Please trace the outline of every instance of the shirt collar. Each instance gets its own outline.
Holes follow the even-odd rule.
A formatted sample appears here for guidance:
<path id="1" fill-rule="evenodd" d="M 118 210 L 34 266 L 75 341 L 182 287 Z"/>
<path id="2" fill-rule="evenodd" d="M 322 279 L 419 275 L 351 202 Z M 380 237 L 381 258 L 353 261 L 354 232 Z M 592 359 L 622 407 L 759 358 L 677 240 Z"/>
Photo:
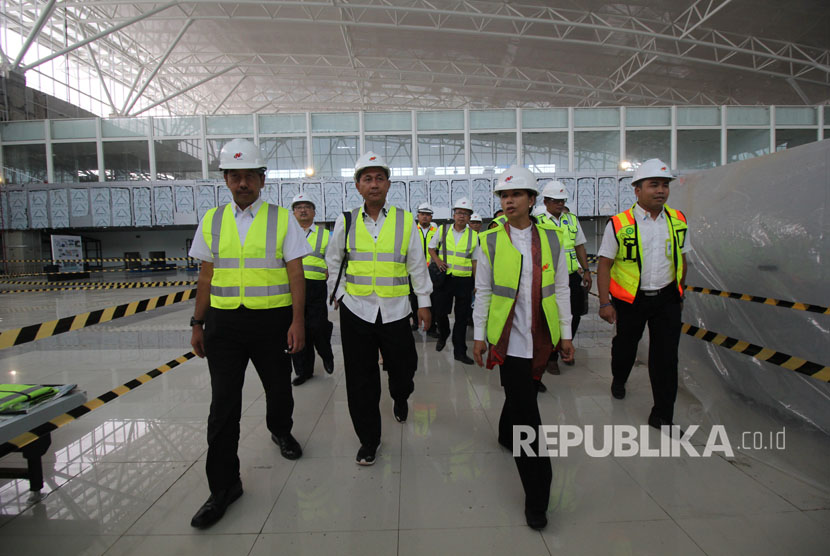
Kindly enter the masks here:
<path id="1" fill-rule="evenodd" d="M 386 217 L 388 213 L 391 206 L 389 202 L 387 200 L 383 206 L 381 210 L 382 210 L 382 214 L 385 218 Z M 368 213 L 366 211 L 365 202 L 361 207 L 362 212 L 364 217 L 369 217 Z"/>
<path id="2" fill-rule="evenodd" d="M 643 209 L 637 202 L 634 207 L 634 212 L 637 220 L 642 220 L 651 219 L 650 214 Z M 656 219 L 656 220 L 665 219 L 665 208 Z"/>
<path id="3" fill-rule="evenodd" d="M 235 217 L 248 211 L 252 218 L 256 216 L 257 212 L 264 202 L 260 196 L 255 202 L 245 209 L 240 209 L 238 205 L 234 202 L 232 202 L 234 209 Z"/>

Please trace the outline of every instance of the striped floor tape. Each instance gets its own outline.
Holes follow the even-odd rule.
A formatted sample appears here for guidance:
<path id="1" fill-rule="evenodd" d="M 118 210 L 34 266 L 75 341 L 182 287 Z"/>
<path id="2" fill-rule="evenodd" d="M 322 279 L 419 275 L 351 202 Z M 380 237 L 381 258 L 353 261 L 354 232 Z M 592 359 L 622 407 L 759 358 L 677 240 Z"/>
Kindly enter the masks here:
<path id="1" fill-rule="evenodd" d="M 195 357 L 195 354 L 191 351 L 150 371 L 79 406 L 5 443 L 0 446 L 0 458 L 22 448 L 41 437 L 69 423 L 140 386 Z"/>
<path id="2" fill-rule="evenodd" d="M 768 362 L 826 382 L 830 382 L 830 367 L 777 351 L 723 335 L 719 333 L 683 323 L 682 332 L 688 335 L 752 357 L 759 360 Z"/>
<path id="3" fill-rule="evenodd" d="M 77 259 L 63 259 L 59 260 L 55 259 L 0 259 L 0 263 L 48 263 L 52 264 L 71 263 L 106 262 L 123 262 L 127 261 L 132 262 L 149 262 L 178 261 L 196 260 L 191 257 L 165 257 L 163 258 L 99 258 Z"/>
<path id="4" fill-rule="evenodd" d="M 830 307 L 826 307 L 815 305 L 756 296 L 719 290 L 715 289 L 690 286 L 686 286 L 685 290 L 705 294 L 728 298 L 741 300 L 804 311 L 823 314 L 830 314 Z"/>
<path id="5" fill-rule="evenodd" d="M 9 290 L 0 290 L 0 294 L 21 293 L 50 292 L 65 291 L 88 290 L 134 289 L 141 288 L 150 288 L 169 287 L 192 286 L 197 285 L 197 281 L 171 281 L 167 282 L 137 282 L 115 283 L 104 283 L 84 285 L 77 285 L 57 287 L 29 289 Z"/>
<path id="6" fill-rule="evenodd" d="M 94 269 L 72 272 L 27 272 L 11 274 L 0 274 L 0 281 L 4 282 L 11 278 L 38 276 L 49 276 L 72 275 L 82 273 L 96 273 L 119 272 L 140 272 L 140 269 L 131 269 L 120 267 L 118 268 Z M 178 266 L 174 268 L 158 268 L 159 271 L 183 270 L 189 268 L 197 268 L 195 267 Z"/>
<path id="7" fill-rule="evenodd" d="M 59 334 L 72 331 L 124 317 L 185 301 L 195 297 L 196 289 L 191 289 L 111 307 L 67 317 L 61 319 L 0 332 L 0 350 L 25 343 L 50 337 Z"/>

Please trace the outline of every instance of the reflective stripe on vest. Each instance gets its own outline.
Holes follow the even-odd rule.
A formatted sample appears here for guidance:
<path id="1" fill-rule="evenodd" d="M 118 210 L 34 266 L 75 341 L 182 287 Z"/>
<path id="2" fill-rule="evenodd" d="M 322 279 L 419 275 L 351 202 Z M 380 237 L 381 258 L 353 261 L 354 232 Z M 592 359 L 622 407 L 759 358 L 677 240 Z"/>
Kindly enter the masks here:
<path id="1" fill-rule="evenodd" d="M 640 285 L 641 271 L 641 255 L 643 251 L 634 212 L 634 206 L 614 216 L 611 219 L 618 245 L 617 253 L 610 272 L 610 294 L 616 299 L 629 303 L 633 303 Z M 674 268 L 675 282 L 682 298 L 683 292 L 680 285 L 683 274 L 683 259 L 681 255 L 685 240 L 688 227 L 685 215 L 680 211 L 665 206 L 666 221 L 670 240 L 672 244 L 670 259 Z"/>
<path id="2" fill-rule="evenodd" d="M 325 253 L 329 239 L 329 232 L 319 226 L 314 226 L 314 231 L 306 237 L 308 242 L 313 249 L 313 252 L 303 258 L 303 268 L 305 278 L 311 280 L 326 280 L 327 267 L 325 261 Z"/>
<path id="3" fill-rule="evenodd" d="M 210 306 L 219 309 L 235 309 L 242 305 L 251 309 L 265 309 L 291 305 L 291 296 L 285 262 L 283 258 L 282 246 L 287 230 L 289 214 L 285 208 L 265 203 L 259 209 L 247 233 L 243 246 L 240 241 L 233 208 L 230 204 L 211 209 L 205 215 L 203 225 L 203 236 L 214 258 L 214 268 L 210 291 Z"/>
<path id="4" fill-rule="evenodd" d="M 447 274 L 459 277 L 467 277 L 472 276 L 473 265 L 472 264 L 472 256 L 476 245 L 477 235 L 471 228 L 467 227 L 462 233 L 461 240 L 456 243 L 452 225 L 445 225 L 442 229 L 442 245 L 439 249 L 439 255 L 443 253 L 442 259 L 448 263 Z"/>
<path id="5" fill-rule="evenodd" d="M 346 249 L 348 253 L 348 263 L 345 274 L 346 292 L 356 296 L 367 296 L 375 293 L 380 297 L 397 297 L 409 295 L 409 283 L 406 265 L 408 248 L 414 223 L 413 215 L 394 206 L 389 209 L 376 241 L 369 233 L 364 223 L 362 207 L 352 210 L 352 224 L 346 242 Z"/>
<path id="6" fill-rule="evenodd" d="M 492 270 L 491 281 L 492 295 L 487 320 L 487 339 L 490 344 L 497 344 L 502 334 L 511 309 L 516 301 L 524 258 L 520 252 L 514 247 L 503 226 L 480 233 L 482 251 L 488 259 Z M 541 295 L 542 307 L 554 347 L 558 343 L 560 336 L 560 326 L 555 291 L 555 265 L 559 258 L 560 246 L 558 234 L 554 229 L 543 225 L 534 224 L 540 235 L 542 272 Z"/>

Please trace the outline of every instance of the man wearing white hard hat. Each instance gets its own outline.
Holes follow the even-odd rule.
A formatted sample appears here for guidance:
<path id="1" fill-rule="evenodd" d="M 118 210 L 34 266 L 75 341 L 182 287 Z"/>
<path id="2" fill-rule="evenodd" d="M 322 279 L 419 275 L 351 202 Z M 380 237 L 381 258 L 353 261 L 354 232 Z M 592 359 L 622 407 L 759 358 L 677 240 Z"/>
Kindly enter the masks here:
<path id="1" fill-rule="evenodd" d="M 670 182 L 674 177 L 666 164 L 658 159 L 649 159 L 636 169 L 632 181 L 637 200 L 634 206 L 612 217 L 607 225 L 598 254 L 598 286 L 601 318 L 617 327 L 612 343 L 612 396 L 617 399 L 625 398 L 625 385 L 635 362 L 638 344 L 647 323 L 649 328 L 649 348 L 648 367 L 654 402 L 647 423 L 654 428 L 673 425 L 673 413 L 678 381 L 678 347 L 681 330 L 681 317 L 686 267 L 686 253 L 692 249 L 687 238 L 688 226 L 684 213 L 666 206 Z"/>
<path id="2" fill-rule="evenodd" d="M 228 506 L 242 495 L 239 458 L 237 454 L 242 406 L 242 388 L 248 361 L 252 362 L 265 390 L 267 426 L 283 457 L 294 460 L 302 456 L 302 448 L 291 433 L 293 406 L 290 354 L 298 353 L 304 348 L 304 314 L 305 288 L 302 259 L 311 251 L 299 225 L 286 209 L 263 201 L 260 194 L 265 182 L 266 162 L 260 150 L 251 140 L 235 139 L 225 144 L 220 153 L 220 167 L 233 198 L 232 203 L 208 210 L 198 227 L 188 256 L 202 260 L 193 317 L 191 344 L 197 356 L 207 357 L 211 383 L 211 401 L 207 429 L 208 446 L 206 468 L 210 497 L 190 521 L 193 528 L 208 528 L 222 518 Z"/>
<path id="3" fill-rule="evenodd" d="M 494 189 L 506 214 L 504 223 L 481 234 L 478 255 L 473 355 L 478 366 L 486 365 L 490 370 L 498 364 L 505 400 L 498 424 L 498 442 L 513 452 L 525 495 L 524 511 L 528 526 L 537 530 L 546 527 L 552 473 L 550 458 L 540 453 L 540 439 L 544 436 L 537 398 L 537 386 L 552 351 L 559 345 L 564 361 L 574 357 L 570 329 L 571 318 L 566 259 L 556 231 L 546 223 L 538 221 L 529 214 L 538 194 L 535 175 L 525 168 L 512 166 L 500 176 Z M 535 430 L 535 439 L 529 444 L 534 455 L 528 455 L 516 441 L 527 438 L 520 431 L 529 427 Z"/>
<path id="4" fill-rule="evenodd" d="M 442 352 L 450 335 L 449 313 L 455 303 L 455 320 L 452 330 L 452 341 L 455 360 L 467 364 L 473 364 L 474 360 L 467 355 L 466 334 L 467 322 L 470 317 L 476 264 L 474 252 L 478 242 L 478 234 L 467 225 L 473 212 L 471 202 L 466 198 L 460 198 L 453 204 L 453 225 L 442 225 L 429 244 L 429 251 L 432 262 L 443 275 L 436 286 L 434 314 L 438 325 L 439 338 L 435 349 Z"/>
<path id="5" fill-rule="evenodd" d="M 354 174 L 355 186 L 363 198 L 363 204 L 337 218 L 326 257 L 329 270 L 329 289 L 339 309 L 349 412 L 360 444 L 355 463 L 366 466 L 374 464 L 381 441 L 381 417 L 379 409 L 381 386 L 378 354 L 380 350 L 388 376 L 390 394 L 394 402 L 393 413 L 398 422 L 406 421 L 408 413 L 408 399 L 414 388 L 413 378 L 418 361 L 414 340 L 409 324 L 410 306 L 408 298 L 411 286 L 418 299 L 418 318 L 425 330 L 430 326 L 430 295 L 433 287 L 428 275 L 421 239 L 415 227 L 413 214 L 388 204 L 387 194 L 391 185 L 389 168 L 381 156 L 368 151 L 357 160 Z"/>
<path id="6" fill-rule="evenodd" d="M 434 212 L 431 206 L 428 202 L 423 202 L 418 205 L 416 216 L 417 220 L 417 226 L 422 242 L 423 250 L 426 255 L 426 263 L 429 265 L 428 245 L 437 231 L 438 227 L 432 222 Z M 410 295 L 410 302 L 412 309 L 412 331 L 418 330 L 418 321 L 417 312 L 418 306 L 417 297 L 413 291 Z M 427 333 L 430 337 L 439 337 L 436 323 L 433 317 L 431 326 Z M 431 298 L 431 302 L 434 307 L 434 288 Z"/>
<path id="7" fill-rule="evenodd" d="M 306 289 L 305 322 L 306 346 L 302 352 L 292 355 L 292 362 L 297 375 L 292 384 L 297 387 L 313 377 L 316 350 L 322 359 L 324 370 L 331 375 L 334 369 L 334 359 L 331 344 L 333 325 L 327 318 L 326 294 L 328 271 L 325 261 L 325 254 L 329 240 L 330 232 L 314 223 L 316 207 L 312 199 L 303 192 L 293 198 L 291 206 L 294 216 L 302 228 L 306 239 L 313 251 L 303 259 L 303 266 Z"/>
<path id="8" fill-rule="evenodd" d="M 477 213 L 474 212 L 470 217 L 469 227 L 472 228 L 474 232 L 478 233 L 481 231 L 483 223 L 482 217 Z"/>
<path id="9" fill-rule="evenodd" d="M 546 217 L 559 233 L 568 264 L 571 309 L 572 313 L 572 338 L 575 338 L 581 317 L 585 310 L 585 290 L 591 291 L 592 278 L 588 263 L 586 251 L 584 246 L 587 241 L 577 217 L 566 210 L 566 204 L 568 200 L 568 192 L 564 185 L 558 180 L 554 180 L 547 183 L 543 190 L 543 200 L 546 211 Z M 559 373 L 557 359 L 553 358 L 548 369 L 555 374 Z M 573 365 L 573 361 L 565 364 Z"/>

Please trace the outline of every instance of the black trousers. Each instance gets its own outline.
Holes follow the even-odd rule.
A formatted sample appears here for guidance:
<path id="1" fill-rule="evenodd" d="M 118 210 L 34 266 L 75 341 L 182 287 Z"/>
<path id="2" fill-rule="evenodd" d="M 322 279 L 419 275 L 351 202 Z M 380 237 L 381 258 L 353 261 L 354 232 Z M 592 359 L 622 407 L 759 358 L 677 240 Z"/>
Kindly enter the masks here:
<path id="1" fill-rule="evenodd" d="M 615 382 L 624 384 L 629 376 L 636 358 L 637 348 L 646 324 L 648 324 L 650 341 L 648 367 L 654 402 L 652 414 L 660 418 L 671 421 L 678 385 L 678 347 L 681 330 L 681 314 L 682 306 L 679 293 L 675 284 L 671 284 L 653 296 L 645 296 L 640 290 L 631 304 L 616 299 L 612 299 L 617 315 L 616 334 L 612 342 L 612 373 Z"/>
<path id="2" fill-rule="evenodd" d="M 465 277 L 460 277 L 449 275 L 441 286 L 435 290 L 435 317 L 440 337 L 446 340 L 450 335 L 449 320 L 448 316 L 453 307 L 453 299 L 455 307 L 455 320 L 452 330 L 452 341 L 455 356 L 466 355 L 467 350 L 466 341 L 467 324 L 472 312 L 472 294 L 474 287 L 474 280 L 473 276 Z"/>
<path id="3" fill-rule="evenodd" d="M 279 436 L 290 433 L 293 425 L 292 415 L 294 406 L 291 383 L 291 369 L 287 349 L 286 335 L 292 319 L 292 307 L 258 310 L 241 307 L 234 310 L 209 309 L 206 316 L 204 339 L 211 381 L 211 402 L 207 433 L 208 447 L 206 470 L 210 490 L 214 493 L 230 487 L 239 479 L 239 460 L 237 454 L 242 403 L 242 391 L 246 367 L 252 361 L 265 390 L 266 400 L 266 424 L 271 433 Z"/>
<path id="4" fill-rule="evenodd" d="M 314 367 L 316 350 L 324 362 L 333 360 L 333 354 L 331 344 L 333 325 L 327 318 L 328 310 L 326 303 L 327 287 L 325 280 L 312 280 L 306 279 L 306 302 L 304 311 L 305 327 L 305 347 L 301 352 L 290 355 L 296 376 L 312 376 Z"/>
<path id="5" fill-rule="evenodd" d="M 531 359 L 527 359 L 507 356 L 504 364 L 500 365 L 500 378 L 505 394 L 505 400 L 499 422 L 499 439 L 502 444 L 512 446 L 513 426 L 523 425 L 535 428 L 537 432 L 536 440 L 532 444 L 534 453 L 539 454 L 539 444 L 541 419 L 537 402 L 537 388 L 531 372 Z M 523 453 L 519 456 L 514 458 L 525 493 L 525 508 L 534 511 L 545 512 L 548 508 L 552 478 L 552 469 L 549 457 L 531 457 Z"/>
<path id="6" fill-rule="evenodd" d="M 570 298 L 572 319 L 572 338 L 575 338 L 584 309 L 585 298 L 584 293 L 584 289 L 582 286 L 582 278 L 578 272 L 574 272 L 569 275 Z"/>
<path id="7" fill-rule="evenodd" d="M 405 401 L 414 390 L 414 376 L 418 359 L 408 317 L 389 323 L 381 322 L 379 313 L 376 323 L 367 322 L 357 316 L 342 303 L 339 309 L 349 412 L 360 443 L 367 446 L 378 446 L 381 438 L 381 417 L 379 407 L 381 391 L 380 371 L 378 363 L 378 351 L 382 355 L 385 368 L 388 372 L 388 387 L 392 399 Z"/>

